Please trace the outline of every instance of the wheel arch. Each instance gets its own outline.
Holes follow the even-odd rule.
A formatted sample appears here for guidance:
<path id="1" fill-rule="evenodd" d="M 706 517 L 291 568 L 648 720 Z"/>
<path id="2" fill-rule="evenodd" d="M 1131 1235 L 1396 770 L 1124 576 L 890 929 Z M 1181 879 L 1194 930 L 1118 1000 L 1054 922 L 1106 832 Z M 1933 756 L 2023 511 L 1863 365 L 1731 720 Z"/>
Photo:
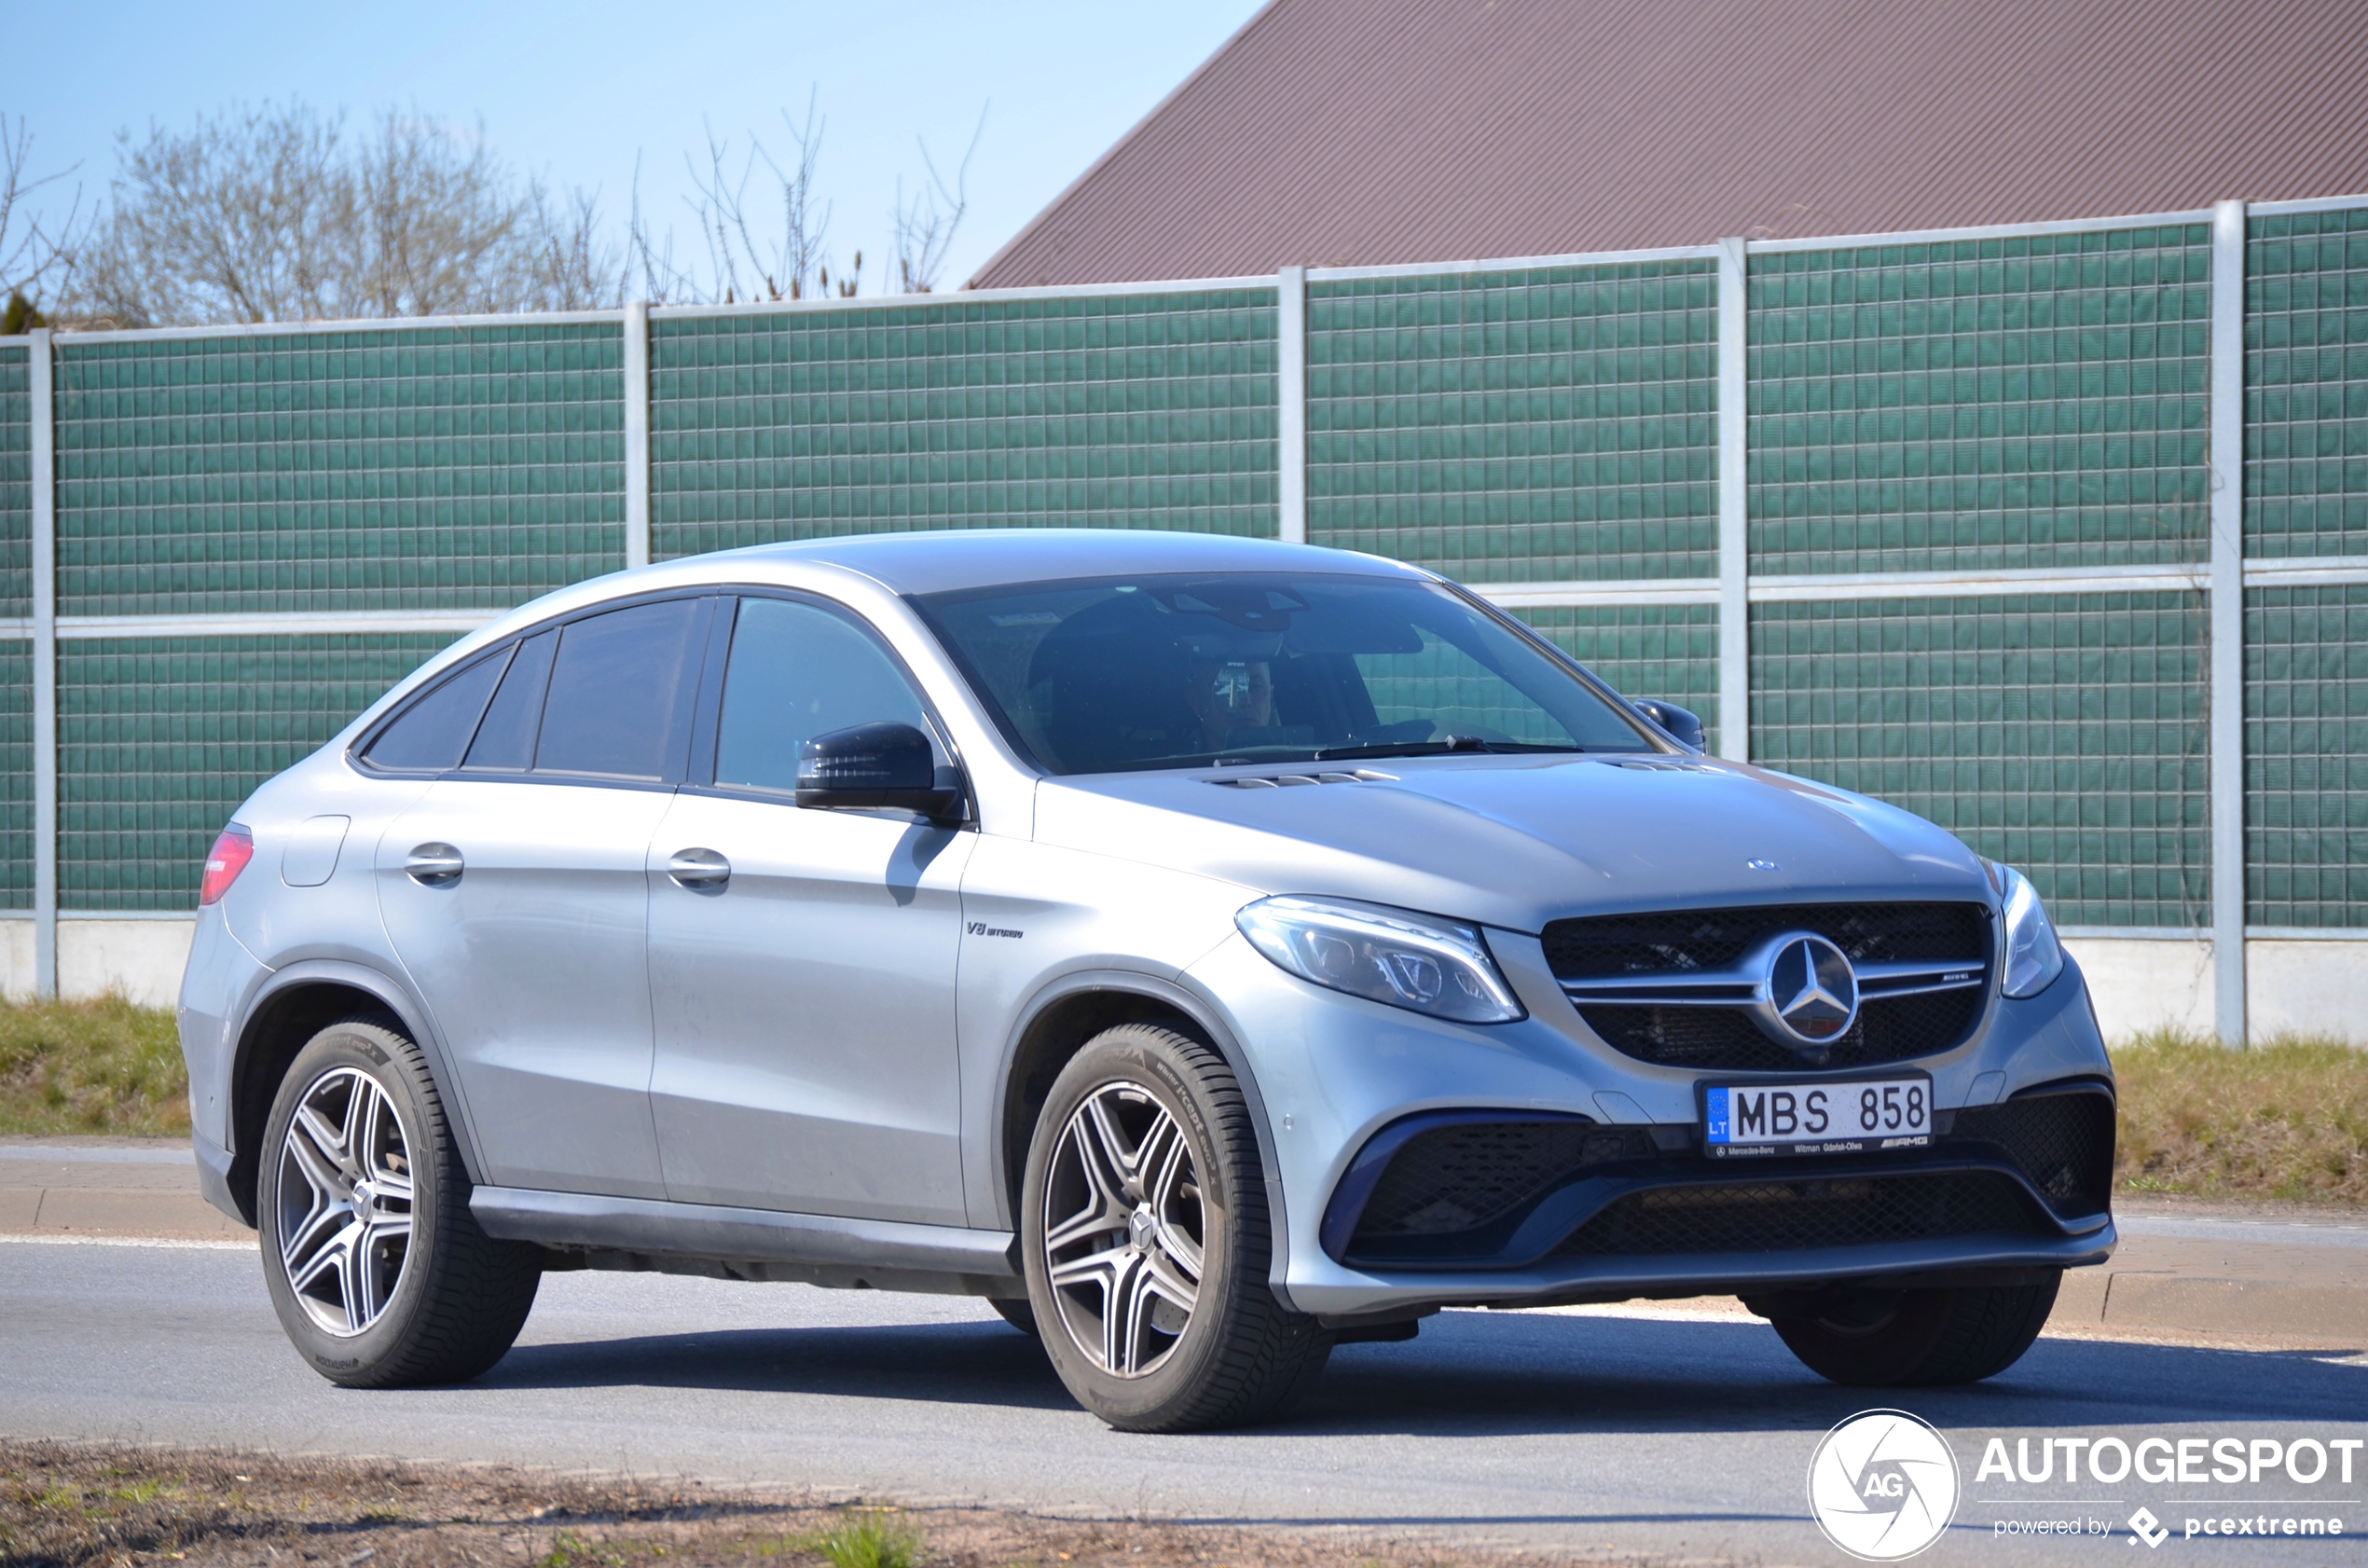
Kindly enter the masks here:
<path id="1" fill-rule="evenodd" d="M 1178 1026 L 1218 1050 L 1242 1086 L 1257 1144 L 1273 1230 L 1269 1284 L 1287 1308 L 1291 1305 L 1285 1280 L 1289 1254 L 1288 1217 L 1270 1119 L 1259 1081 L 1243 1048 L 1217 1009 L 1185 986 L 1137 971 L 1109 970 L 1069 974 L 1047 986 L 1032 999 L 1006 1049 L 993 1120 L 998 1196 L 1015 1232 L 1028 1148 L 1036 1121 L 1054 1080 L 1070 1059 L 1102 1030 L 1125 1023 L 1163 1023 Z"/>
<path id="2" fill-rule="evenodd" d="M 393 980 L 368 966 L 338 960 L 304 960 L 277 970 L 250 1001 L 239 1025 L 230 1075 L 228 1188 L 247 1224 L 255 1224 L 261 1144 L 273 1100 L 289 1065 L 318 1030 L 339 1018 L 381 1014 L 420 1046 L 440 1097 L 449 1109 L 454 1140 L 472 1182 L 482 1178 L 464 1109 L 422 1008 Z"/>

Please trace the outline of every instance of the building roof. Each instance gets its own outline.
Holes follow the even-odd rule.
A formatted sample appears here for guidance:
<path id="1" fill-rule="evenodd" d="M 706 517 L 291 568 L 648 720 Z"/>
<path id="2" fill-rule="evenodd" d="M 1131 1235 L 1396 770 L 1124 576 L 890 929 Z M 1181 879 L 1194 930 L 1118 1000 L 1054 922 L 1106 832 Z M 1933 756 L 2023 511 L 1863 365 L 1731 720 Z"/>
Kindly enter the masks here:
<path id="1" fill-rule="evenodd" d="M 2358 0 L 1273 0 L 980 269 L 972 286 L 1024 286 L 1271 273 L 1281 264 L 1362 265 L 1532 255 L 1706 243 L 1724 236 L 1810 237 L 2186 210 L 2232 197 L 2263 201 L 2368 190 L 2368 7 Z"/>

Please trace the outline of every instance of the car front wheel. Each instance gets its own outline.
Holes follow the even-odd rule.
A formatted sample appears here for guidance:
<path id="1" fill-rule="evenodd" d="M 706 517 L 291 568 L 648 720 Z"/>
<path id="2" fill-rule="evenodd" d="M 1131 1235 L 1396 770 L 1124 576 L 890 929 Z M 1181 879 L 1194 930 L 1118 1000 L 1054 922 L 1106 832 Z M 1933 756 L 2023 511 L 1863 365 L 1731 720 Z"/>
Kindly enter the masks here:
<path id="1" fill-rule="evenodd" d="M 1034 1323 L 1063 1382 L 1086 1409 L 1122 1431 L 1175 1432 L 1248 1424 L 1274 1414 L 1319 1377 L 1332 1342 L 1313 1318 L 1284 1308 L 1268 1285 L 1272 1244 L 1263 1176 L 1243 1088 L 1220 1055 L 1206 1044 L 1166 1027 L 1137 1024 L 1114 1026 L 1089 1042 L 1058 1076 L 1037 1124 L 1023 1187 L 1023 1252 Z"/>
<path id="2" fill-rule="evenodd" d="M 1864 1292 L 1843 1297 L 1815 1314 L 1773 1316 L 1772 1325 L 1788 1348 L 1810 1369 L 1834 1382 L 1857 1386 L 1934 1386 L 1973 1382 L 2002 1372 L 2026 1354 L 2046 1321 L 2058 1293 L 2062 1272 L 2055 1270 L 2042 1283 L 2015 1286 Z"/>
<path id="3" fill-rule="evenodd" d="M 305 1046 L 282 1080 L 268 1126 L 259 1171 L 258 1226 L 269 1294 L 291 1341 L 320 1374 L 346 1387 L 387 1387 L 466 1381 L 488 1369 L 509 1350 L 530 1311 L 541 1275 L 539 1248 L 486 1236 L 468 1209 L 470 1184 L 418 1045 L 380 1021 L 350 1018 L 324 1028 Z"/>

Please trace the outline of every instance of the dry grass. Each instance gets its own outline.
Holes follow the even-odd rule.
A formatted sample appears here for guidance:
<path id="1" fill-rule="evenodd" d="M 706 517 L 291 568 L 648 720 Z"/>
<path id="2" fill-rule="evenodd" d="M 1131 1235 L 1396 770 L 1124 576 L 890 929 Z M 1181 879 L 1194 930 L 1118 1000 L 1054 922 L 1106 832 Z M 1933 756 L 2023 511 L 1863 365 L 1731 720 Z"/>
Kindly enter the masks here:
<path id="1" fill-rule="evenodd" d="M 1433 1568 L 1447 1563 L 1643 1562 L 1642 1559 L 1484 1552 L 1346 1535 L 1123 1520 L 1077 1521 L 983 1508 L 914 1508 L 712 1492 L 694 1482 L 598 1482 L 500 1466 L 420 1465 L 0 1439 L 0 1562 L 10 1568 Z"/>
<path id="2" fill-rule="evenodd" d="M 0 1002 L 0 1133 L 47 1135 L 87 1133 L 152 1135 L 185 1134 L 190 1129 L 186 1074 L 172 1011 L 140 1007 L 117 997 L 94 1001 Z"/>
<path id="3" fill-rule="evenodd" d="M 2238 1052 L 2173 1031 L 2154 1031 L 2127 1041 L 2113 1051 L 2121 1107 L 2115 1176 L 2123 1190 L 2188 1194 L 2226 1199 L 2273 1199 L 2349 1204 L 2368 1203 L 2368 1052 L 2327 1038 L 2283 1037 Z"/>

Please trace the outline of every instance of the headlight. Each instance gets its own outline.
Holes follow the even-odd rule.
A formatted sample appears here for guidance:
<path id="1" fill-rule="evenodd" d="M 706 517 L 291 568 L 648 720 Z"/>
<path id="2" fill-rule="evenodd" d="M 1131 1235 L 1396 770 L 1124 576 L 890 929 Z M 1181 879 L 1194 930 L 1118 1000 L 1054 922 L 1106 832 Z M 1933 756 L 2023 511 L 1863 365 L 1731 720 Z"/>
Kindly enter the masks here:
<path id="1" fill-rule="evenodd" d="M 1525 1016 L 1474 928 L 1382 906 L 1342 901 L 1275 897 L 1251 903 L 1236 915 L 1237 925 L 1252 943 L 1277 966 L 1315 983 L 1376 1001 L 1464 1023 L 1497 1023 Z"/>
<path id="2" fill-rule="evenodd" d="M 2027 877 L 2008 867 L 1991 863 L 1992 879 L 2001 891 L 2003 921 L 2003 994 L 2011 998 L 2026 998 L 2043 992 L 2061 972 L 2063 961 L 2060 946 L 2036 889 Z"/>

